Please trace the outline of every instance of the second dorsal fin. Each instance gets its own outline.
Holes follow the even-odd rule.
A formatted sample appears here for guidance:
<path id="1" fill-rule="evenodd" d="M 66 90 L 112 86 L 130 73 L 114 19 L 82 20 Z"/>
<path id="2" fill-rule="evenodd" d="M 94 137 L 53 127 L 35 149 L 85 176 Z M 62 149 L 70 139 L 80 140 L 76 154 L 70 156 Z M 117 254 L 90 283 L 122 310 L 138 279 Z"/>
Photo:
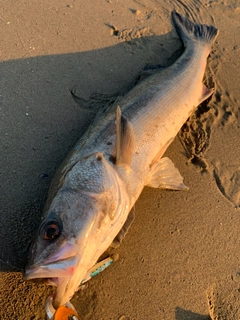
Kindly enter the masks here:
<path id="1" fill-rule="evenodd" d="M 130 122 L 122 115 L 120 107 L 118 105 L 117 109 L 116 118 L 116 163 L 117 165 L 124 164 L 131 165 L 132 158 L 134 149 L 135 136 L 134 133 L 133 128 Z"/>

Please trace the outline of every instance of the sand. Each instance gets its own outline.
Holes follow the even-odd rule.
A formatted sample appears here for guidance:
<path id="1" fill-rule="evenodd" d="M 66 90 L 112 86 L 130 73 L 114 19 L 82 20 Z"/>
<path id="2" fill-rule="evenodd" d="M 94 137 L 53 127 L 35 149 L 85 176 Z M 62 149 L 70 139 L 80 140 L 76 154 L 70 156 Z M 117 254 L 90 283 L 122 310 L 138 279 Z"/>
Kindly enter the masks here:
<path id="1" fill-rule="evenodd" d="M 170 12 L 174 9 L 207 23 L 212 20 L 198 1 L 184 1 L 186 6 L 177 1 L 154 0 L 42 1 L 12 1 L 2 0 L 0 11 L 1 42 L 0 49 L 0 180 L 0 201 L 1 205 L 0 234 L 0 319 L 46 319 L 44 303 L 47 296 L 54 290 L 50 287 L 21 280 L 21 273 L 27 261 L 29 246 L 39 224 L 48 188 L 55 171 L 69 151 L 88 126 L 96 110 L 96 103 L 92 105 L 91 112 L 81 109 L 72 98 L 69 90 L 86 99 L 94 92 L 110 95 L 123 94 L 131 88 L 135 79 L 145 65 L 169 65 L 182 53 L 182 44 L 170 23 Z M 196 111 L 166 152 L 180 171 L 190 191 L 176 192 L 145 188 L 135 207 L 135 220 L 121 246 L 113 251 L 120 257 L 113 265 L 90 281 L 74 295 L 72 301 L 82 319 L 103 320 L 174 320 L 240 319 L 240 279 L 238 275 L 240 263 L 240 240 L 239 236 L 240 216 L 240 120 L 239 115 L 240 93 L 239 89 L 240 69 L 240 5 L 238 0 L 208 1 L 203 2 L 214 19 L 220 33 L 208 60 L 208 68 L 206 72 L 206 85 L 216 87 L 213 97 Z"/>

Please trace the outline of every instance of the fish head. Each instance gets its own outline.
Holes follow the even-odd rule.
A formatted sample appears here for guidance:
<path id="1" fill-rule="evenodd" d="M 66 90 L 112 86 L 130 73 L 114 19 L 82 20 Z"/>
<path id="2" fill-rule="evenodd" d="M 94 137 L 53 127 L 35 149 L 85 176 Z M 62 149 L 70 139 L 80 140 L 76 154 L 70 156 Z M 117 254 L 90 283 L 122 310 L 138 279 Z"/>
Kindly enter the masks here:
<path id="1" fill-rule="evenodd" d="M 63 175 L 60 188 L 53 199 L 46 212 L 43 220 L 39 228 L 37 236 L 31 247 L 29 261 L 25 271 L 24 280 L 35 279 L 43 279 L 47 280 L 49 284 L 57 286 L 54 302 L 55 306 L 63 305 L 68 302 L 83 280 L 89 270 L 97 261 L 100 256 L 109 246 L 121 228 L 125 221 L 129 210 L 129 202 L 122 182 L 112 165 L 99 153 L 94 153 L 87 157 L 83 158 L 69 167 Z"/>

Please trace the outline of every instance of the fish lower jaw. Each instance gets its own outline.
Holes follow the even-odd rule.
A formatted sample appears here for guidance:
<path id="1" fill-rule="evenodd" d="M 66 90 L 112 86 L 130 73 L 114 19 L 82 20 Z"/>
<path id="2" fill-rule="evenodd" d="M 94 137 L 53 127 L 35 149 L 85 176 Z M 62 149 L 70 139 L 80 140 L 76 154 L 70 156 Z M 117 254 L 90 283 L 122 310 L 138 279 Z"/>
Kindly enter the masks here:
<path id="1" fill-rule="evenodd" d="M 77 259 L 76 257 L 72 257 L 64 260 L 59 260 L 52 263 L 37 265 L 33 266 L 28 269 L 27 268 L 23 277 L 24 280 L 28 280 L 40 278 L 52 279 L 57 278 L 64 278 L 72 276 L 75 271 L 76 263 L 77 263 Z"/>
<path id="2" fill-rule="evenodd" d="M 59 278 L 43 278 L 43 280 L 46 284 L 51 286 L 55 286 L 57 287 L 59 283 Z"/>

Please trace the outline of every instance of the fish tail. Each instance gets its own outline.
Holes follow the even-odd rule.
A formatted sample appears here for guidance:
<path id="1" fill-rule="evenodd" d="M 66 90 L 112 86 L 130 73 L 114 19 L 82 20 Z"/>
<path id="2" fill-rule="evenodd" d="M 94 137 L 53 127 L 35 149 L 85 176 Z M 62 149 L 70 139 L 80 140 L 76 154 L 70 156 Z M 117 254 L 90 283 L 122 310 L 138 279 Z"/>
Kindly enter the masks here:
<path id="1" fill-rule="evenodd" d="M 194 42 L 201 42 L 206 44 L 210 46 L 213 44 L 218 34 L 218 30 L 216 27 L 203 24 L 196 24 L 191 21 L 187 18 L 181 15 L 175 11 L 173 11 L 172 14 L 172 20 L 175 28 L 178 34 L 181 38 L 182 39 L 185 46 L 187 46 L 189 42 L 189 41 Z"/>

